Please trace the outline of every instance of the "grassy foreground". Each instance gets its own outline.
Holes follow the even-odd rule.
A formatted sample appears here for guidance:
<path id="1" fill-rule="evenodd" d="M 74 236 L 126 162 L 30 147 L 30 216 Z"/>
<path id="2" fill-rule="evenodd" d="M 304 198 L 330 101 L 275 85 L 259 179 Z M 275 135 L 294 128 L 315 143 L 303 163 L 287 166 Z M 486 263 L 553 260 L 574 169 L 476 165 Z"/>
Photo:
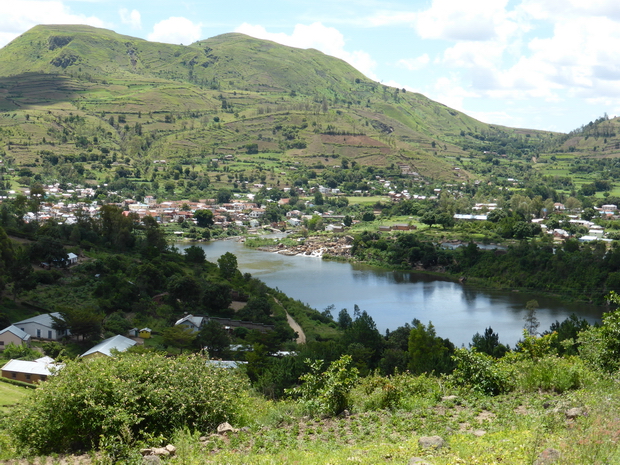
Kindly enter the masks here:
<path id="1" fill-rule="evenodd" d="M 372 410 L 373 392 L 368 393 L 368 385 L 355 387 L 352 413 L 326 418 L 304 416 L 298 405 L 289 401 L 271 402 L 256 398 L 251 408 L 253 415 L 241 431 L 217 435 L 214 431 L 194 432 L 179 430 L 166 439 L 177 447 L 177 455 L 163 460 L 169 463 L 196 464 L 268 464 L 291 463 L 301 464 L 380 463 L 406 464 L 414 457 L 419 457 L 431 464 L 534 464 L 544 449 L 553 448 L 560 452 L 558 464 L 620 463 L 620 455 L 617 442 L 620 434 L 620 399 L 617 381 L 608 379 L 595 381 L 588 387 L 560 394 L 549 392 L 513 393 L 490 397 L 455 387 L 445 380 L 424 377 L 414 382 L 418 384 L 418 394 L 400 399 L 399 408 L 392 410 Z M 124 460 L 114 460 L 105 454 L 32 459 L 22 463 L 104 463 L 142 463 L 137 449 L 146 444 L 135 444 Z M 6 432 L 0 434 L 0 458 L 7 460 L 19 456 Z M 439 449 L 424 449 L 417 443 L 421 436 L 440 435 L 447 443 Z M 569 409 L 580 409 L 573 418 Z M 2 463 L 17 463 L 10 460 Z"/>

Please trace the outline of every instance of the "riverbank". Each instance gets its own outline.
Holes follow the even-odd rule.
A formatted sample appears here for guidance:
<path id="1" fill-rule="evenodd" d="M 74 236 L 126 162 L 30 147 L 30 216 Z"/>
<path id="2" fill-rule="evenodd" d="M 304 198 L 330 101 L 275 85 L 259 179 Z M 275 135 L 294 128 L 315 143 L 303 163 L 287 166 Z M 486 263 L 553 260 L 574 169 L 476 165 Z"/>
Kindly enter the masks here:
<path id="1" fill-rule="evenodd" d="M 317 257 L 321 258 L 324 256 L 335 257 L 346 260 L 352 258 L 350 253 L 354 238 L 351 236 L 346 236 L 338 237 L 312 236 L 299 241 L 295 244 L 281 242 L 271 245 L 263 245 L 255 248 L 257 250 L 280 254 L 288 256 L 300 256 Z"/>

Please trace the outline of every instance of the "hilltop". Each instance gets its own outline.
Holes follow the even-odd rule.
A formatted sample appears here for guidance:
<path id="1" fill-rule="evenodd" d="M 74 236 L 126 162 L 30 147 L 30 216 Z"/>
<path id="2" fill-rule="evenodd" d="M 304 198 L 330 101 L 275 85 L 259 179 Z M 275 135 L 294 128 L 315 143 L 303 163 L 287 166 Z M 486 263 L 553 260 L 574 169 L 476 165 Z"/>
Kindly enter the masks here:
<path id="1" fill-rule="evenodd" d="M 321 170 L 336 158 L 345 158 L 361 165 L 381 167 L 398 166 L 413 179 L 434 179 L 467 181 L 477 176 L 460 165 L 459 160 L 486 152 L 527 159 L 555 136 L 551 133 L 488 125 L 418 94 L 374 82 L 341 60 L 311 49 L 297 49 L 235 33 L 221 35 L 186 46 L 155 43 L 88 26 L 36 26 L 0 50 L 0 144 L 19 165 L 30 165 L 35 173 L 41 168 L 41 153 L 72 157 L 87 151 L 105 160 L 107 154 L 114 153 L 135 171 L 138 167 L 143 176 L 151 161 L 161 159 L 198 164 L 213 156 L 235 155 L 254 165 L 263 153 L 277 161 L 278 170 L 294 163 Z M 273 178 L 289 185 L 291 180 L 275 172 Z M 250 165 L 237 169 L 249 174 Z M 101 172 L 92 174 L 98 179 L 104 178 Z"/>

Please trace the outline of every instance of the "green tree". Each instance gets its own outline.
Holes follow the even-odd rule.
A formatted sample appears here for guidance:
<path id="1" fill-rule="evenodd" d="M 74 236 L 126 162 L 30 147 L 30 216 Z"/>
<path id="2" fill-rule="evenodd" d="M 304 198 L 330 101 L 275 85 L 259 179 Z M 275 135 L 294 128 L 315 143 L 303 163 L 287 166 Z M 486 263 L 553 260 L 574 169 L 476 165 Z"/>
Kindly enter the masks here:
<path id="1" fill-rule="evenodd" d="M 441 338 L 436 335 L 434 327 L 430 321 L 427 327 L 418 320 L 414 320 L 412 329 L 410 333 L 408 346 L 409 356 L 409 368 L 412 373 L 416 374 L 436 372 L 437 373 L 447 373 L 451 371 L 453 367 L 451 357 L 454 351 L 454 346 L 447 340 Z"/>
<path id="2" fill-rule="evenodd" d="M 164 329 L 162 332 L 163 343 L 168 347 L 173 347 L 179 349 L 181 353 L 186 349 L 191 347 L 197 335 L 190 329 L 184 326 L 179 325 Z"/>
<path id="3" fill-rule="evenodd" d="M 200 227 L 211 227 L 214 223 L 214 216 L 212 211 L 207 209 L 195 210 L 194 217 L 197 221 L 197 225 Z"/>
<path id="4" fill-rule="evenodd" d="M 236 256 L 230 252 L 226 252 L 226 253 L 219 257 L 217 261 L 220 270 L 220 274 L 226 279 L 232 279 L 238 271 L 237 268 L 238 265 Z"/>
<path id="5" fill-rule="evenodd" d="M 200 330 L 196 336 L 194 342 L 197 347 L 206 349 L 210 357 L 216 359 L 222 359 L 227 357 L 229 353 L 229 348 L 231 341 L 229 334 L 220 323 L 214 320 L 209 320 Z"/>
<path id="6" fill-rule="evenodd" d="M 232 194 L 230 190 L 226 189 L 221 189 L 217 191 L 216 199 L 218 204 L 220 204 L 229 203 L 232 197 Z"/>
<path id="7" fill-rule="evenodd" d="M 474 348 L 479 352 L 487 354 L 496 358 L 500 358 L 504 356 L 509 349 L 499 342 L 499 335 L 492 330 L 491 326 L 485 329 L 484 336 L 477 333 L 472 337 L 472 343 L 470 343 L 470 347 Z"/>
<path id="8" fill-rule="evenodd" d="M 526 307 L 527 313 L 524 318 L 525 322 L 524 329 L 532 336 L 538 334 L 538 327 L 541 325 L 536 315 L 536 311 L 539 306 L 538 302 L 535 300 L 531 300 L 526 303 Z"/>
<path id="9" fill-rule="evenodd" d="M 99 339 L 102 334 L 102 329 L 103 315 L 95 309 L 86 307 L 73 308 L 67 307 L 56 308 L 61 317 L 56 317 L 52 316 L 53 324 L 53 328 L 61 332 L 68 330 L 71 335 L 82 338 L 82 340 L 90 340 Z"/>
<path id="10" fill-rule="evenodd" d="M 187 262 L 197 264 L 201 264 L 205 263 L 206 259 L 206 255 L 204 249 L 198 246 L 192 245 L 184 250 L 185 258 Z"/>

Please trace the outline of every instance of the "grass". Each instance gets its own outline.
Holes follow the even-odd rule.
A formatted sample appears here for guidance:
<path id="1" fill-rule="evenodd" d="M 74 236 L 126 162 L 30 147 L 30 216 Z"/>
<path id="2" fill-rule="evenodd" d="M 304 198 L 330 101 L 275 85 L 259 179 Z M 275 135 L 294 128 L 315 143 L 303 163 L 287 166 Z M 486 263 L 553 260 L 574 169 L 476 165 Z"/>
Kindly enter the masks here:
<path id="1" fill-rule="evenodd" d="M 30 389 L 13 385 L 5 382 L 0 382 L 0 416 L 8 415 L 11 407 L 15 405 L 31 393 Z M 1 365 L 5 363 L 5 361 L 0 361 Z"/>

